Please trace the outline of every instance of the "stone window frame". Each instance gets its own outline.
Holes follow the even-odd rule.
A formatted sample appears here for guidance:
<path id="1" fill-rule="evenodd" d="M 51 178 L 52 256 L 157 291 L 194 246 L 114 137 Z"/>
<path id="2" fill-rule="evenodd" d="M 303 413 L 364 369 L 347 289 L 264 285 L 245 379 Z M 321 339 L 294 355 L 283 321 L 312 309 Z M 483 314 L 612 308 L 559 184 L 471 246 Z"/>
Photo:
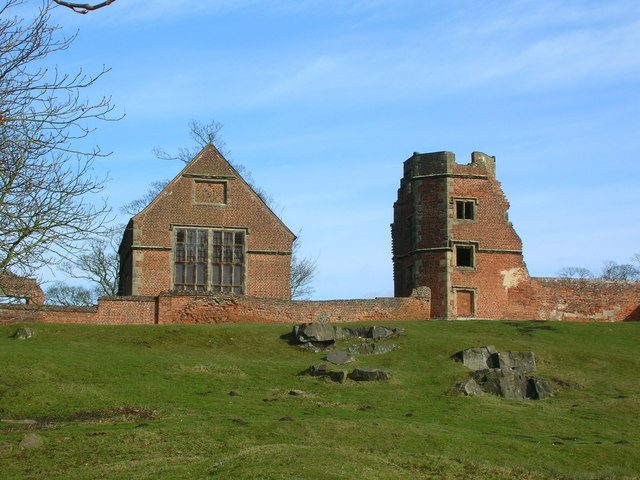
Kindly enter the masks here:
<path id="1" fill-rule="evenodd" d="M 457 304 L 457 293 L 461 291 L 471 292 L 473 300 L 472 305 L 472 315 L 469 317 L 461 317 L 464 318 L 477 318 L 477 313 L 478 291 L 477 287 L 453 285 L 451 288 L 453 295 L 454 303 L 453 307 L 453 311 L 455 311 L 457 316 L 458 305 Z"/>
<path id="2" fill-rule="evenodd" d="M 193 178 L 192 183 L 192 205 L 203 205 L 221 207 L 225 207 L 229 205 L 229 181 L 225 179 L 213 179 Z M 202 202 L 198 202 L 196 198 L 197 196 L 197 183 L 222 184 L 224 188 L 224 203 Z"/>
<path id="3" fill-rule="evenodd" d="M 463 270 L 471 270 L 475 271 L 477 267 L 477 245 L 470 243 L 457 243 L 453 245 L 453 250 L 454 254 L 453 257 L 453 261 L 455 268 Z M 463 265 L 458 265 L 458 248 L 462 248 L 469 249 L 471 253 L 471 266 Z"/>
<path id="4" fill-rule="evenodd" d="M 473 197 L 452 197 L 453 216 L 454 220 L 458 222 L 473 222 L 477 221 L 478 213 L 478 207 L 479 203 L 477 198 Z M 472 209 L 473 214 L 472 218 L 458 218 L 458 202 L 462 202 L 465 204 L 470 204 L 473 206 Z"/>
<path id="5" fill-rule="evenodd" d="M 201 290 L 195 289 L 184 289 L 180 291 L 188 292 L 219 293 L 245 295 L 249 284 L 247 272 L 248 272 L 248 243 L 247 238 L 251 230 L 246 227 L 230 227 L 216 226 L 194 225 L 171 225 L 172 235 L 171 258 L 171 280 L 172 290 L 176 290 L 176 253 L 177 235 L 180 230 L 207 230 L 206 288 Z M 238 286 L 231 283 L 229 292 L 224 290 L 225 285 L 219 290 L 214 289 L 213 278 L 213 262 L 214 232 L 220 232 L 223 239 L 225 232 L 240 232 L 244 234 L 244 243 L 242 246 L 243 265 L 242 263 L 242 284 Z M 234 291 L 236 287 L 240 287 L 240 291 Z M 230 245 L 235 248 L 235 242 Z M 231 274 L 233 280 L 233 268 Z"/>

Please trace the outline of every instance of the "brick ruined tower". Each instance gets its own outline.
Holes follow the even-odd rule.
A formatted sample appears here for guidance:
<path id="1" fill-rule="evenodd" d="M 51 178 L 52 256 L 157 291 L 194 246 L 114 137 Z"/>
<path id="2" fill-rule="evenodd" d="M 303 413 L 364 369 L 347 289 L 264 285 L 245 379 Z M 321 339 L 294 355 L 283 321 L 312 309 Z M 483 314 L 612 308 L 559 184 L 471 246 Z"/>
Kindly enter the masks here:
<path id="1" fill-rule="evenodd" d="M 423 154 L 417 153 L 404 162 L 404 171 L 394 208 L 394 221 L 392 225 L 392 241 L 395 297 L 409 296 L 415 288 L 425 286 L 431 288 L 432 318 L 505 318 L 509 307 L 509 288 L 529 278 L 522 254 L 522 243 L 508 219 L 508 202 L 495 175 L 495 158 L 479 152 L 472 152 L 471 164 L 457 164 L 453 152 L 435 152 Z"/>

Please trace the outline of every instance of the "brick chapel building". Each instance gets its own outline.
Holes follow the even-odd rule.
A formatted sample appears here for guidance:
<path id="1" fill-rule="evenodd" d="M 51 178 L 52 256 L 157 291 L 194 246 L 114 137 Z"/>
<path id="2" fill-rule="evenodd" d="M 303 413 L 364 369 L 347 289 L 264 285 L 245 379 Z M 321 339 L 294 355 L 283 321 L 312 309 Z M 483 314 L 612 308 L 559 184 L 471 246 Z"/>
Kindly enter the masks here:
<path id="1" fill-rule="evenodd" d="M 281 299 L 290 299 L 290 271 L 292 246 L 295 236 L 213 145 L 208 145 L 189 162 L 185 167 L 154 199 L 148 206 L 129 221 L 119 249 L 120 271 L 119 296 L 155 296 L 162 292 L 190 291 L 232 294 Z"/>
<path id="2" fill-rule="evenodd" d="M 508 218 L 509 204 L 495 175 L 495 157 L 474 151 L 470 164 L 457 164 L 453 152 L 436 152 L 423 154 L 417 153 L 404 162 L 404 171 L 394 208 L 394 221 L 392 225 L 394 288 L 396 296 L 409 296 L 414 288 L 426 286 L 431 289 L 432 318 L 508 318 L 514 302 L 510 298 L 511 288 L 530 281 L 522 253 L 522 243 Z"/>

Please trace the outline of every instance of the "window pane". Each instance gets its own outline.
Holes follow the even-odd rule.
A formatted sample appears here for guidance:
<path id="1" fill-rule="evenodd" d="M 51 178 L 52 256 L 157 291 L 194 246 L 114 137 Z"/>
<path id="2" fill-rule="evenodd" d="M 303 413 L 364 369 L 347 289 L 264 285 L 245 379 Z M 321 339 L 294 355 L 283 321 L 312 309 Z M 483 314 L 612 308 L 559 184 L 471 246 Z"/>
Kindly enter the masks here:
<path id="1" fill-rule="evenodd" d="M 186 259 L 187 262 L 194 262 L 195 260 L 195 245 L 188 244 L 187 246 Z"/>
<path id="2" fill-rule="evenodd" d="M 188 264 L 184 267 L 186 267 L 185 272 L 185 279 L 184 283 L 187 284 L 191 285 L 195 284 L 195 265 L 193 264 Z"/>
<path id="3" fill-rule="evenodd" d="M 473 202 L 466 202 L 465 209 L 465 218 L 468 219 L 473 219 L 474 217 L 474 206 Z"/>
<path id="4" fill-rule="evenodd" d="M 237 286 L 242 284 L 242 274 L 243 272 L 242 267 L 236 266 L 233 271 L 233 285 Z"/>
<path id="5" fill-rule="evenodd" d="M 221 283 L 221 269 L 220 265 L 214 265 L 212 268 L 212 284 L 215 285 L 220 285 Z"/>
<path id="6" fill-rule="evenodd" d="M 184 265 L 182 264 L 176 264 L 175 267 L 175 283 L 178 284 L 182 284 L 184 279 Z"/>
<path id="7" fill-rule="evenodd" d="M 184 242 L 185 238 L 185 233 L 184 229 L 178 229 L 177 231 L 176 238 L 177 242 L 181 242 L 180 243 Z"/>
<path id="8" fill-rule="evenodd" d="M 197 256 L 197 260 L 200 262 L 206 262 L 207 260 L 207 254 L 208 246 L 206 242 L 205 243 L 201 243 L 198 245 Z"/>
<path id="9" fill-rule="evenodd" d="M 235 244 L 238 245 L 244 245 L 244 232 L 236 232 L 235 235 Z"/>
<path id="10" fill-rule="evenodd" d="M 234 249 L 234 263 L 239 264 L 243 264 L 244 258 L 244 256 L 243 247 L 237 245 Z"/>
<path id="11" fill-rule="evenodd" d="M 219 245 L 217 245 L 213 247 L 212 258 L 212 262 L 215 263 L 221 263 L 222 260 L 221 255 L 221 250 L 223 248 Z"/>
<path id="12" fill-rule="evenodd" d="M 175 261 L 181 262 L 185 260 L 185 255 L 184 246 L 182 245 L 176 245 L 175 256 Z"/>
<path id="13" fill-rule="evenodd" d="M 195 244 L 196 242 L 196 231 L 192 229 L 188 229 L 190 230 L 187 230 L 187 234 L 186 236 L 187 240 L 186 240 L 188 244 Z"/>
<path id="14" fill-rule="evenodd" d="M 224 243 L 225 245 L 229 245 L 233 244 L 233 232 L 224 232 Z"/>
<path id="15" fill-rule="evenodd" d="M 460 201 L 456 201 L 456 218 L 459 219 L 464 219 L 464 202 Z"/>
<path id="16" fill-rule="evenodd" d="M 206 265 L 201 263 L 198 263 L 196 267 L 197 279 L 196 283 L 199 285 L 206 285 Z"/>
<path id="17" fill-rule="evenodd" d="M 224 286 L 222 289 L 223 292 L 226 293 L 231 293 L 232 289 L 232 287 L 228 286 Z"/>
<path id="18" fill-rule="evenodd" d="M 238 294 L 243 294 L 243 288 L 241 287 L 233 287 L 233 293 Z"/>
<path id="19" fill-rule="evenodd" d="M 223 264 L 223 285 L 229 285 L 231 284 L 232 266 L 230 265 L 225 264 L 224 266 Z"/>
<path id="20" fill-rule="evenodd" d="M 222 232 L 220 231 L 214 231 L 213 234 L 213 243 L 214 245 L 218 245 L 222 244 Z"/>
<path id="21" fill-rule="evenodd" d="M 225 246 L 224 249 L 224 262 L 227 263 L 232 263 L 233 261 L 233 247 L 231 246 Z"/>

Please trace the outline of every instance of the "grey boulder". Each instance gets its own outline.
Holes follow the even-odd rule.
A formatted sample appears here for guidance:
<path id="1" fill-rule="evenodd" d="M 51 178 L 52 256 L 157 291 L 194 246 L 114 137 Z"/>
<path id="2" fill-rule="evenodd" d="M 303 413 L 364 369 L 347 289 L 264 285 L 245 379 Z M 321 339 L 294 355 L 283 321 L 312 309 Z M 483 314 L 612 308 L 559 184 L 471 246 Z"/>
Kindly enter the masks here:
<path id="1" fill-rule="evenodd" d="M 370 343 L 363 343 L 358 345 L 353 345 L 348 348 L 348 353 L 355 355 L 361 354 L 368 355 L 378 355 L 388 353 L 396 349 L 398 345 L 392 344 Z"/>
<path id="2" fill-rule="evenodd" d="M 476 396 L 483 395 L 484 391 L 479 386 L 475 379 L 471 378 L 464 381 L 458 383 L 454 385 L 454 390 L 469 396 Z"/>
<path id="3" fill-rule="evenodd" d="M 347 377 L 355 381 L 372 381 L 389 380 L 391 376 L 390 372 L 384 370 L 378 369 L 355 369 L 350 373 L 349 373 Z"/>
<path id="4" fill-rule="evenodd" d="M 13 336 L 14 338 L 24 340 L 22 339 L 27 339 L 31 338 L 35 335 L 35 331 L 33 329 L 26 327 L 19 327 L 16 331 Z"/>
<path id="5" fill-rule="evenodd" d="M 330 340 L 328 341 L 324 341 L 320 342 L 316 341 L 305 342 L 299 345 L 299 347 L 305 350 L 312 352 L 317 353 L 329 350 L 335 347 L 335 340 Z"/>
<path id="6" fill-rule="evenodd" d="M 293 336 L 298 343 L 315 342 L 329 342 L 343 337 L 343 332 L 341 328 L 327 323 L 305 323 L 293 327 Z"/>
<path id="7" fill-rule="evenodd" d="M 405 334 L 404 329 L 396 328 L 391 328 L 375 326 L 369 327 L 355 327 L 347 329 L 347 334 L 352 337 L 369 338 L 376 340 L 397 337 Z"/>
<path id="8" fill-rule="evenodd" d="M 326 361 L 336 365 L 339 365 L 352 362 L 355 358 L 346 352 L 342 351 L 332 351 L 326 355 Z"/>
<path id="9" fill-rule="evenodd" d="M 550 383 L 545 379 L 541 377 L 532 377 L 528 380 L 527 387 L 527 392 L 526 394 L 527 398 L 538 400 L 548 398 L 554 395 L 553 389 Z"/>
<path id="10" fill-rule="evenodd" d="M 474 373 L 474 379 L 484 392 L 503 397 L 505 398 L 518 399 L 526 398 L 527 386 L 527 379 L 520 373 L 513 370 L 490 369 L 479 370 Z"/>
<path id="11" fill-rule="evenodd" d="M 34 433 L 30 433 L 25 435 L 19 444 L 20 449 L 33 449 L 40 448 L 44 443 L 44 439 L 39 435 Z"/>
<path id="12" fill-rule="evenodd" d="M 490 345 L 485 346 L 470 348 L 466 349 L 454 354 L 453 358 L 463 363 L 464 366 L 472 370 L 482 370 L 490 368 L 497 368 L 493 361 L 494 356 L 497 352 L 494 346 Z"/>
<path id="13" fill-rule="evenodd" d="M 536 371 L 536 367 L 535 354 L 530 351 L 506 351 L 504 352 L 498 352 L 492 355 L 492 360 L 494 363 L 496 368 L 515 370 L 522 373 L 532 373 Z"/>

